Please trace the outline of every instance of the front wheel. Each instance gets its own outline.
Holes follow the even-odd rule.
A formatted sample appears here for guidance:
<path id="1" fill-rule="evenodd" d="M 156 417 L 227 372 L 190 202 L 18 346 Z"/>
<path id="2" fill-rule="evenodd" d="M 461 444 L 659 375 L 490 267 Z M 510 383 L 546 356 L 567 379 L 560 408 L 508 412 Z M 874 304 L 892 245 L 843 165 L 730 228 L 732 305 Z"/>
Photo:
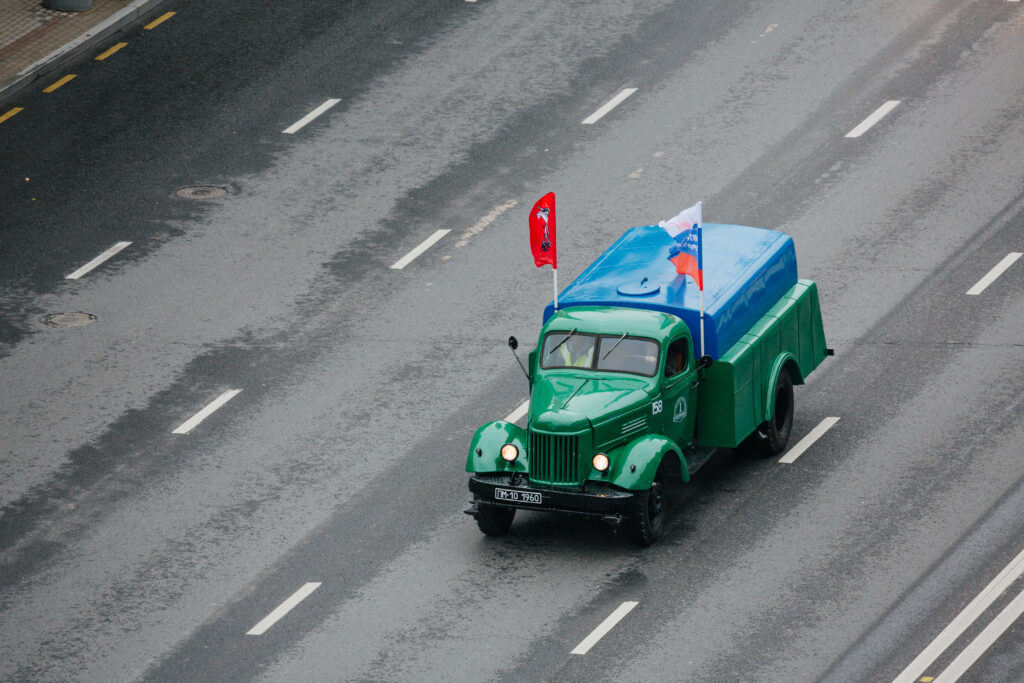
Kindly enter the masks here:
<path id="1" fill-rule="evenodd" d="M 486 504 L 479 504 L 476 518 L 479 529 L 484 533 L 490 536 L 502 536 L 508 532 L 512 524 L 516 510 L 513 508 L 509 508 Z"/>
<path id="2" fill-rule="evenodd" d="M 664 483 L 661 471 L 659 471 L 650 489 L 635 493 L 632 513 L 629 518 L 631 536 L 634 543 L 643 546 L 649 546 L 656 542 L 661 535 L 663 530 L 668 506 L 667 489 Z"/>

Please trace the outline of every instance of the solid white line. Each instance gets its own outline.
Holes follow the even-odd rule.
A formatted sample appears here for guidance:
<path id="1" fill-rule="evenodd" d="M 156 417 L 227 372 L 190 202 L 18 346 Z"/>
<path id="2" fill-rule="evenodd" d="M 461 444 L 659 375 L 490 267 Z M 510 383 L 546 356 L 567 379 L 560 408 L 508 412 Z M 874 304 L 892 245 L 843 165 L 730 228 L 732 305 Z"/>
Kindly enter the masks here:
<path id="1" fill-rule="evenodd" d="M 171 432 L 177 434 L 187 434 L 210 415 L 239 393 L 241 389 L 233 389 L 225 392 L 191 418 Z"/>
<path id="2" fill-rule="evenodd" d="M 634 608 L 637 606 L 638 602 L 632 601 L 625 601 L 589 635 L 578 645 L 572 650 L 571 654 L 584 655 L 623 618 Z"/>
<path id="3" fill-rule="evenodd" d="M 133 242 L 121 241 L 116 244 L 95 258 L 73 272 L 67 275 L 65 279 L 78 279 L 92 270 L 128 246 Z"/>
<path id="4" fill-rule="evenodd" d="M 845 135 L 846 138 L 855 138 L 859 137 L 876 124 L 897 106 L 900 104 L 900 100 L 892 100 L 886 102 L 882 105 L 857 126 Z"/>
<path id="5" fill-rule="evenodd" d="M 840 417 L 828 417 L 823 420 L 780 459 L 778 463 L 791 464 L 805 451 L 839 421 Z"/>
<path id="6" fill-rule="evenodd" d="M 1023 255 L 1019 252 L 1011 252 L 1005 257 L 972 287 L 965 293 L 968 295 L 979 295 L 1011 266 L 1015 262 Z"/>
<path id="7" fill-rule="evenodd" d="M 626 88 L 621 91 L 604 105 L 580 123 L 584 125 L 589 125 L 595 123 L 635 92 L 638 88 Z"/>
<path id="8" fill-rule="evenodd" d="M 893 683 L 913 683 L 954 641 L 958 639 L 1005 590 L 1024 573 L 1024 551 L 1022 551 L 991 581 L 917 657 L 894 679 Z"/>
<path id="9" fill-rule="evenodd" d="M 266 617 L 248 631 L 246 635 L 260 635 L 267 631 L 274 624 L 307 597 L 322 584 L 319 582 L 311 582 L 305 584 Z"/>
<path id="10" fill-rule="evenodd" d="M 451 231 L 449 228 L 436 231 L 422 243 L 390 267 L 392 269 L 402 269 L 432 246 Z"/>
<path id="11" fill-rule="evenodd" d="M 282 131 L 285 134 L 294 134 L 320 115 L 340 102 L 340 99 L 329 99 L 298 121 Z"/>
<path id="12" fill-rule="evenodd" d="M 934 683 L 955 683 L 995 642 L 1024 612 L 1024 590 L 1014 600 L 1003 609 L 1000 613 L 950 664 L 935 680 Z"/>
<path id="13" fill-rule="evenodd" d="M 515 423 L 527 413 L 529 406 L 529 400 L 525 401 L 504 419 L 507 422 Z"/>

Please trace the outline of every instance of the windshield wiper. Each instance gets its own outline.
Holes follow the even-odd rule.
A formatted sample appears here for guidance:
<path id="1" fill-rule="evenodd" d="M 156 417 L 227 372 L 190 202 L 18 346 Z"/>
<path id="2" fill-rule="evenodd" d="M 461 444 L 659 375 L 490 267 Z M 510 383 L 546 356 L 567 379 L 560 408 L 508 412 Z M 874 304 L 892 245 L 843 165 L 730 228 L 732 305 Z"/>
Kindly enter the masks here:
<path id="1" fill-rule="evenodd" d="M 578 328 L 575 328 L 549 352 L 549 356 L 555 352 L 559 348 L 568 341 L 568 339 L 576 333 Z"/>
<path id="2" fill-rule="evenodd" d="M 569 397 L 563 404 L 562 407 L 563 409 L 567 407 L 569 403 L 582 389 L 588 382 L 593 381 L 589 379 L 585 379 L 575 391 Z"/>
<path id="3" fill-rule="evenodd" d="M 628 332 L 622 335 L 616 342 L 608 352 L 602 356 L 601 360 L 605 360 L 614 350 L 628 334 Z"/>

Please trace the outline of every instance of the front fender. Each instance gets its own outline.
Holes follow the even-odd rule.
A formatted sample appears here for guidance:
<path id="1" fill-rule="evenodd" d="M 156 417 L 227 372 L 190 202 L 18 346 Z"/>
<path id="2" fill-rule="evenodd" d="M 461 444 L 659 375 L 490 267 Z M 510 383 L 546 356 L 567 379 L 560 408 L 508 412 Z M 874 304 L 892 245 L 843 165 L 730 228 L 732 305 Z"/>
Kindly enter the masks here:
<path id="1" fill-rule="evenodd" d="M 526 430 L 513 423 L 504 421 L 495 421 L 484 424 L 477 430 L 471 440 L 466 463 L 466 471 L 470 473 L 507 472 L 527 472 L 525 461 L 527 456 L 526 450 L 527 436 Z M 508 463 L 501 458 L 500 453 L 501 446 L 512 442 L 519 450 L 519 458 L 513 463 Z"/>
<path id="2" fill-rule="evenodd" d="M 649 434 L 640 437 L 608 453 L 611 463 L 608 479 L 609 483 L 624 489 L 633 490 L 646 490 L 650 488 L 663 458 L 668 454 L 677 458 L 681 450 L 674 441 L 662 435 Z M 679 458 L 682 482 L 689 482 L 689 473 L 684 459 Z"/>

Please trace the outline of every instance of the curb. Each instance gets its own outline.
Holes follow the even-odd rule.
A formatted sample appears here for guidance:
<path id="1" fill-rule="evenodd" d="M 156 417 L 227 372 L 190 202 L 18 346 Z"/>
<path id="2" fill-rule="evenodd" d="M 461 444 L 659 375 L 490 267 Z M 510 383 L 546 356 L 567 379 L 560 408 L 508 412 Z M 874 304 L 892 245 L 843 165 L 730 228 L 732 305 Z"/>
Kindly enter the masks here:
<path id="1" fill-rule="evenodd" d="M 6 99 L 26 86 L 57 69 L 113 34 L 141 19 L 145 15 L 171 0 L 134 0 L 128 6 L 120 10 L 84 33 L 36 62 L 24 68 L 14 76 L 0 83 L 0 100 Z"/>

